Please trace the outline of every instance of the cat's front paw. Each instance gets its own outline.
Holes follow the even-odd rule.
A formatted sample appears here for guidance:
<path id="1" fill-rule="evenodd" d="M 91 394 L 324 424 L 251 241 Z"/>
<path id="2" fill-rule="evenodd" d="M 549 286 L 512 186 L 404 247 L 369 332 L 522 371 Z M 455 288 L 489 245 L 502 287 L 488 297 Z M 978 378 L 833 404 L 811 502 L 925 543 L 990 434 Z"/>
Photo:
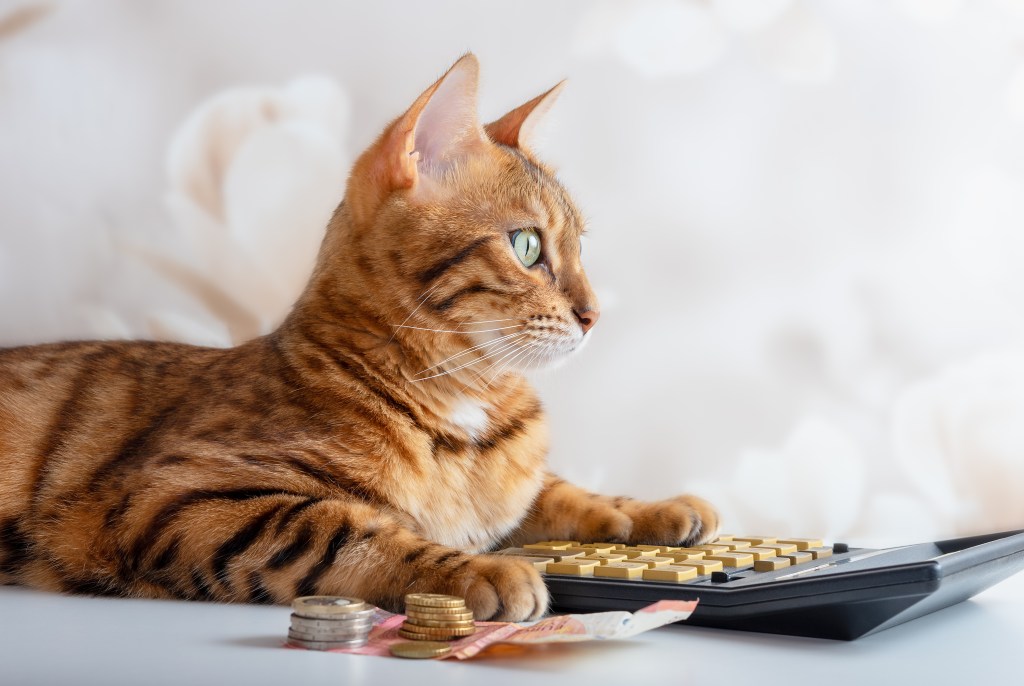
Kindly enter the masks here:
<path id="1" fill-rule="evenodd" d="M 475 555 L 462 569 L 462 577 L 456 581 L 461 590 L 458 594 L 465 598 L 467 606 L 472 610 L 476 620 L 515 621 L 534 620 L 543 616 L 548 604 L 548 591 L 537 570 L 527 562 L 493 556 Z"/>
<path id="2" fill-rule="evenodd" d="M 660 501 L 648 502 L 629 500 L 619 505 L 618 509 L 632 520 L 632 526 L 627 539 L 630 544 L 642 544 L 683 546 L 696 545 L 712 540 L 718 534 L 719 520 L 717 512 L 711 504 L 699 497 L 684 495 Z"/>

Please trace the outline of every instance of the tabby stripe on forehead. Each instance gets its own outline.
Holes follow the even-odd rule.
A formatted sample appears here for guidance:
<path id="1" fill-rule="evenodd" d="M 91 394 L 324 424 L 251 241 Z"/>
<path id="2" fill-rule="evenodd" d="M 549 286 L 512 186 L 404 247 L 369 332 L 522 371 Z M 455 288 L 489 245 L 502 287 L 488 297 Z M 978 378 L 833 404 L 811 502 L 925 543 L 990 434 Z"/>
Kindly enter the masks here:
<path id="1" fill-rule="evenodd" d="M 471 255 L 483 245 L 495 238 L 489 235 L 478 238 L 463 248 L 453 255 L 437 263 L 418 275 L 420 282 L 424 285 L 431 283 L 446 272 L 460 263 Z"/>
<path id="2" fill-rule="evenodd" d="M 230 584 L 225 574 L 227 566 L 232 559 L 243 554 L 260 536 L 271 519 L 280 511 L 284 504 L 277 503 L 266 511 L 254 518 L 219 547 L 213 557 L 212 566 L 214 579 L 220 581 L 225 587 L 230 588 Z"/>
<path id="3" fill-rule="evenodd" d="M 352 534 L 352 529 L 348 523 L 342 523 L 334 532 L 328 542 L 322 557 L 296 585 L 296 596 L 303 596 L 316 595 L 317 585 L 320 579 L 334 563 L 338 554 L 348 541 Z"/>
<path id="4" fill-rule="evenodd" d="M 552 195 L 562 211 L 563 219 L 570 219 L 578 227 L 582 229 L 584 222 L 578 211 L 567 198 L 566 190 L 559 181 L 551 176 L 524 154 L 521 150 L 505 147 L 518 158 L 524 168 L 544 189 L 548 191 L 547 195 Z"/>

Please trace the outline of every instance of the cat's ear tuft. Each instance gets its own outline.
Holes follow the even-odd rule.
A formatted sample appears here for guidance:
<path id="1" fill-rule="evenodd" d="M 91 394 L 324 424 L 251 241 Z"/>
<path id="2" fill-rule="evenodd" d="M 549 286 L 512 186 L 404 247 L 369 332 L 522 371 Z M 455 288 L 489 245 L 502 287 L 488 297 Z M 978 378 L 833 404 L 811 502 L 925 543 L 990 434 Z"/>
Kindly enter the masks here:
<path id="1" fill-rule="evenodd" d="M 495 142 L 515 148 L 524 148 L 528 146 L 538 124 L 544 117 L 556 100 L 566 83 L 564 79 L 549 90 L 508 113 L 499 119 L 485 126 L 486 134 Z"/>
<path id="2" fill-rule="evenodd" d="M 474 54 L 468 53 L 462 57 L 436 82 L 419 96 L 409 109 L 386 129 L 380 138 L 358 160 L 353 170 L 347 198 L 352 201 L 352 208 L 357 222 L 370 216 L 389 193 L 402 189 L 416 190 L 427 177 L 438 178 L 459 161 L 488 143 L 477 116 L 477 93 L 479 77 L 479 63 Z"/>

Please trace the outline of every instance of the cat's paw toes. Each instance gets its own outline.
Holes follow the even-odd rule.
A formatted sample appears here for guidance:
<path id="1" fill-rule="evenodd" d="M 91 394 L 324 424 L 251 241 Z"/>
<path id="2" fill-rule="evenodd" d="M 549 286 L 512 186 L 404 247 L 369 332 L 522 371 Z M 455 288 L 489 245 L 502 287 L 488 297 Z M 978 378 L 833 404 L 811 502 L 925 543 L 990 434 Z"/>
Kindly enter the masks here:
<path id="1" fill-rule="evenodd" d="M 634 503 L 628 512 L 633 522 L 630 542 L 670 545 L 696 545 L 712 540 L 717 534 L 719 526 L 719 518 L 716 510 L 710 503 L 698 497 L 686 495 L 651 503 Z"/>
<path id="2" fill-rule="evenodd" d="M 522 561 L 481 555 L 474 557 L 467 567 L 466 577 L 463 582 L 464 589 L 461 594 L 477 620 L 512 621 L 534 620 L 540 618 L 548 607 L 548 591 L 540 575 L 532 565 Z"/>
<path id="3" fill-rule="evenodd" d="M 578 524 L 576 536 L 583 542 L 599 542 L 612 541 L 619 542 L 629 540 L 634 524 L 632 519 L 625 513 L 613 507 L 594 507 L 585 512 Z"/>

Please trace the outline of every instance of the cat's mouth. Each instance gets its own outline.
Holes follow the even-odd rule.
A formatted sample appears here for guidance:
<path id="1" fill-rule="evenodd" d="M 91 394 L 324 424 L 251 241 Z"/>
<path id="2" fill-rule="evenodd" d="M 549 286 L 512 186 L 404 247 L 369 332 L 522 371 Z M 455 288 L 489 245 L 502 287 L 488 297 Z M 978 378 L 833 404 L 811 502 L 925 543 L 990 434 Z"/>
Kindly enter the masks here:
<path id="1" fill-rule="evenodd" d="M 441 334 L 463 334 L 468 336 L 471 345 L 425 368 L 411 377 L 414 382 L 421 382 L 459 372 L 466 374 L 486 387 L 506 373 L 518 373 L 556 368 L 581 349 L 589 339 L 588 331 L 575 322 L 570 323 L 558 317 L 537 315 L 523 319 L 505 318 L 458 322 L 449 329 L 439 329 L 402 325 L 395 328 L 437 332 Z"/>
<path id="2" fill-rule="evenodd" d="M 572 325 L 549 318 L 532 318 L 513 336 L 494 336 L 486 345 L 501 345 L 501 354 L 490 362 L 498 375 L 506 372 L 548 370 L 556 368 L 584 347 L 589 337 L 576 325 Z"/>

